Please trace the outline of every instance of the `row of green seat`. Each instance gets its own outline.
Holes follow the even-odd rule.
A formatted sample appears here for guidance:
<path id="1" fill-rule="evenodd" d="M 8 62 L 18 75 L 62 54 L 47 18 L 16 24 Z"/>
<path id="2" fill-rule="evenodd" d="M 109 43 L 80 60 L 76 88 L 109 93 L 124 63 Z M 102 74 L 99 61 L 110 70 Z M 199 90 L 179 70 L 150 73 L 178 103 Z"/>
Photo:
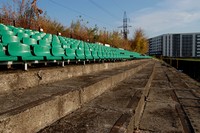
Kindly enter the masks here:
<path id="1" fill-rule="evenodd" d="M 50 61 L 54 60 L 61 61 L 78 61 L 83 60 L 81 61 L 102 60 L 121 60 L 126 59 L 141 58 L 143 57 L 148 58 L 148 56 L 141 56 L 139 53 L 127 51 L 126 50 L 109 47 L 95 43 L 89 43 L 74 39 L 45 33 L 16 27 L 12 26 L 7 26 L 3 24 L 0 24 L 0 62 L 12 61 L 15 62 L 39 61 Z"/>
<path id="2" fill-rule="evenodd" d="M 116 52 L 108 51 L 110 52 L 104 51 L 91 51 L 88 49 L 89 50 L 77 49 L 75 50 L 70 48 L 62 49 L 64 48 L 56 47 L 50 48 L 46 46 L 42 46 L 38 45 L 34 46 L 33 49 L 28 45 L 20 43 L 9 43 L 7 48 L 7 52 L 6 49 L 5 51 L 2 44 L 0 44 L 0 61 L 15 61 L 20 60 L 18 61 L 41 60 L 76 60 L 89 60 L 108 59 L 116 59 L 114 60 L 126 58 L 128 59 L 130 58 L 129 54 L 128 56 L 123 54 L 125 53 L 120 53 L 120 51 Z"/>

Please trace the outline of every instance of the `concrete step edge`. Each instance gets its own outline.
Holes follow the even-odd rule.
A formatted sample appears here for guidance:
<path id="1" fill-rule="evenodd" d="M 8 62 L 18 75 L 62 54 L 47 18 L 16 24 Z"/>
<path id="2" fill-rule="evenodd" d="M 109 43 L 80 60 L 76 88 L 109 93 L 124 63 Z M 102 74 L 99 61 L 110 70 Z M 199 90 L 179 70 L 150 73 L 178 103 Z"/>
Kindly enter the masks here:
<path id="1" fill-rule="evenodd" d="M 44 100 L 39 102 L 40 104 L 32 103 L 30 107 L 30 108 L 27 109 L 27 107 L 19 108 L 19 110 L 12 110 L 12 111 L 1 116 L 0 121 L 0 132 L 4 133 L 5 132 L 13 132 L 18 133 L 27 132 L 25 133 L 32 132 L 36 132 L 57 120 L 74 111 L 79 108 L 84 104 L 90 101 L 96 97 L 100 95 L 114 86 L 118 83 L 137 72 L 150 63 L 148 62 L 147 62 L 135 68 L 125 71 L 113 76 L 109 77 L 90 86 L 64 94 L 55 96 Z M 20 110 L 23 109 L 22 113 Z"/>
<path id="2" fill-rule="evenodd" d="M 1 72 L 0 75 L 0 95 L 3 95 L 19 89 L 27 89 L 35 86 L 42 85 L 54 82 L 73 77 L 82 76 L 80 75 L 88 74 L 92 72 L 96 72 L 105 70 L 109 70 L 111 69 L 133 64 L 140 61 L 146 61 L 144 60 L 133 60 L 131 61 L 122 62 L 108 63 L 97 64 L 77 65 L 66 66 L 62 68 L 40 68 L 27 71 L 18 71 L 20 70 L 9 72 Z M 60 75 L 58 76 L 55 75 Z"/>

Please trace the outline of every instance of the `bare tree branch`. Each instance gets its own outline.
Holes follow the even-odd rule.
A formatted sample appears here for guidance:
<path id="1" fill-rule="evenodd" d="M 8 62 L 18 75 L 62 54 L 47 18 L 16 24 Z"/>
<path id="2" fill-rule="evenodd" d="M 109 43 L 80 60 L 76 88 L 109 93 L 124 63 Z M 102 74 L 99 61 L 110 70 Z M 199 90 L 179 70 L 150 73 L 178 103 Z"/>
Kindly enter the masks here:
<path id="1" fill-rule="evenodd" d="M 37 2 L 37 0 L 33 0 L 31 4 L 32 9 L 33 8 L 35 15 L 36 13 L 37 18 L 39 18 L 39 15 L 43 13 L 43 10 L 39 9 L 36 4 Z"/>

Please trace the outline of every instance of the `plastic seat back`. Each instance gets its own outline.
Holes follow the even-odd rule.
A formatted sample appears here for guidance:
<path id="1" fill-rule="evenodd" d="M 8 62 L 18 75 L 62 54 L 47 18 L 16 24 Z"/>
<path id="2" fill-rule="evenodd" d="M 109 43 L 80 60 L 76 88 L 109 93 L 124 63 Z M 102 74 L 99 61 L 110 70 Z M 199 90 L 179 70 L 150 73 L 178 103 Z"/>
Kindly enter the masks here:
<path id="1" fill-rule="evenodd" d="M 34 46 L 33 50 L 35 55 L 38 56 L 52 56 L 50 52 L 50 48 L 46 46 L 43 46 L 38 45 Z"/>
<path id="2" fill-rule="evenodd" d="M 24 38 L 28 38 L 29 36 L 29 35 L 23 32 L 18 32 L 17 35 L 20 39 Z"/>
<path id="3" fill-rule="evenodd" d="M 15 34 L 16 35 L 19 33 L 23 33 L 23 30 L 22 29 L 14 28 L 13 31 Z"/>
<path id="4" fill-rule="evenodd" d="M 75 54 L 75 50 L 70 48 L 66 48 L 65 50 L 65 54 L 67 57 L 65 58 L 70 59 L 75 59 L 76 55 Z"/>
<path id="5" fill-rule="evenodd" d="M 61 57 L 65 56 L 65 52 L 63 48 L 59 47 L 52 47 L 52 55 L 55 56 L 63 56 Z"/>
<path id="6" fill-rule="evenodd" d="M 97 54 L 100 59 L 104 59 L 104 57 L 102 53 L 102 51 L 98 51 Z"/>
<path id="7" fill-rule="evenodd" d="M 0 31 L 5 30 L 10 30 L 8 29 L 10 28 L 5 25 L 4 24 L 0 24 Z"/>
<path id="8" fill-rule="evenodd" d="M 99 57 L 97 53 L 97 51 L 92 51 L 91 53 L 94 59 L 99 59 Z"/>
<path id="9" fill-rule="evenodd" d="M 61 43 L 59 42 L 61 41 L 52 41 L 52 47 L 62 47 Z"/>
<path id="10" fill-rule="evenodd" d="M 30 36 L 36 34 L 31 30 L 27 30 L 24 32 Z"/>
<path id="11" fill-rule="evenodd" d="M 24 44 L 31 45 L 37 45 L 37 40 L 36 40 L 32 38 L 26 37 L 27 38 L 23 38 L 22 41 Z"/>
<path id="12" fill-rule="evenodd" d="M 0 42 L 0 61 L 17 61 L 18 60 L 17 56 L 14 56 L 6 55 L 4 49 L 3 50 L 3 46 Z"/>
<path id="13" fill-rule="evenodd" d="M 85 55 L 86 59 L 90 60 L 94 58 L 93 57 L 90 50 L 88 49 L 89 50 L 85 50 Z"/>
<path id="14" fill-rule="evenodd" d="M 72 43 L 70 47 L 71 47 L 71 48 L 76 50 L 78 46 L 78 44 L 74 43 Z"/>
<path id="15" fill-rule="evenodd" d="M 14 35 L 16 34 L 12 31 L 8 30 L 1 30 L 0 32 L 0 36 L 7 35 L 15 36 Z"/>
<path id="16" fill-rule="evenodd" d="M 48 39 L 43 39 L 45 40 L 42 39 L 40 40 L 39 41 L 39 45 L 42 46 L 46 46 L 51 47 L 50 43 Z"/>
<path id="17" fill-rule="evenodd" d="M 39 35 L 33 35 L 30 37 L 36 40 L 40 40 L 41 38 L 41 36 Z"/>
<path id="18" fill-rule="evenodd" d="M 19 43 L 9 43 L 8 46 L 8 51 L 10 55 L 15 56 L 32 56 L 30 48 L 30 46 L 25 44 Z"/>
<path id="19" fill-rule="evenodd" d="M 62 48 L 66 49 L 68 48 L 72 49 L 70 47 L 70 45 L 66 44 L 62 44 Z"/>
<path id="20" fill-rule="evenodd" d="M 76 51 L 76 58 L 79 59 L 85 59 L 85 55 L 83 50 L 81 49 L 76 49 L 75 53 Z"/>
<path id="21" fill-rule="evenodd" d="M 3 35 L 2 38 L 2 43 L 5 45 L 9 44 L 7 43 L 20 42 L 20 38 L 16 36 L 7 35 Z"/>
<path id="22" fill-rule="evenodd" d="M 5 56 L 5 52 L 4 51 L 3 46 L 0 42 L 0 56 Z"/>

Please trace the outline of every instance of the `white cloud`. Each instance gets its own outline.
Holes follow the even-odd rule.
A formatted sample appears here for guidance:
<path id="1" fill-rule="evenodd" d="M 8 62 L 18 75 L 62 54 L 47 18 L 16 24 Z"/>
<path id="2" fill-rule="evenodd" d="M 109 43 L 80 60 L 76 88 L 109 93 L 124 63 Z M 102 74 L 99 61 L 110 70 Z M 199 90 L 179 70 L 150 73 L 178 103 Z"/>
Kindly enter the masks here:
<path id="1" fill-rule="evenodd" d="M 142 9 L 136 12 L 131 15 L 131 19 L 133 20 L 131 25 L 137 28 L 141 28 L 144 29 L 149 37 L 172 32 L 191 32 L 195 30 L 200 32 L 200 10 L 199 6 L 200 4 L 200 0 L 162 0 L 153 7 Z"/>

